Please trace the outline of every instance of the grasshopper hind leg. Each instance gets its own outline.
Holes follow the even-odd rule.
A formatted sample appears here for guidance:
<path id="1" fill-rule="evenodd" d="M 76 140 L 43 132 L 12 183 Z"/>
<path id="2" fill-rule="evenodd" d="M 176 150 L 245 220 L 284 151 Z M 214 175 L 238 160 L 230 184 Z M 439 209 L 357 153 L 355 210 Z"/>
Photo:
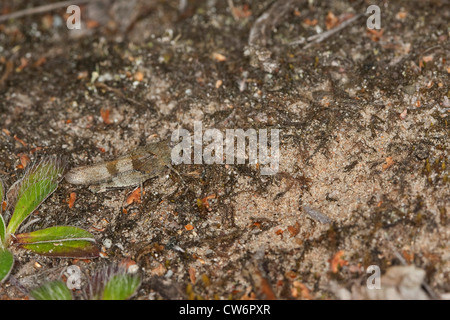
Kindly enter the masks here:
<path id="1" fill-rule="evenodd" d="M 135 186 L 139 186 L 143 187 L 144 182 L 152 177 L 153 175 L 146 174 L 138 171 L 134 171 L 132 172 L 127 172 L 126 174 L 122 174 L 114 177 L 109 181 L 94 185 L 91 185 L 89 188 L 92 192 L 97 193 L 105 192 L 109 190 L 119 188 L 123 188 Z"/>

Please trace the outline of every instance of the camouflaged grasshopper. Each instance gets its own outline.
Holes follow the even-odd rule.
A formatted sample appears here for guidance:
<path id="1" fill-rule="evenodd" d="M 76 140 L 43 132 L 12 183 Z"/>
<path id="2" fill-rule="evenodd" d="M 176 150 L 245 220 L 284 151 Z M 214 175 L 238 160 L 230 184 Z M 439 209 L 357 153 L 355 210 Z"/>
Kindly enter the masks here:
<path id="1" fill-rule="evenodd" d="M 171 167 L 171 150 L 168 140 L 154 143 L 138 148 L 125 155 L 119 157 L 113 160 L 99 163 L 88 166 L 84 166 L 73 168 L 66 174 L 65 178 L 70 184 L 86 185 L 90 185 L 89 189 L 94 192 L 103 192 L 113 188 L 123 188 L 133 186 L 142 185 L 145 181 L 162 173 L 166 167 Z"/>

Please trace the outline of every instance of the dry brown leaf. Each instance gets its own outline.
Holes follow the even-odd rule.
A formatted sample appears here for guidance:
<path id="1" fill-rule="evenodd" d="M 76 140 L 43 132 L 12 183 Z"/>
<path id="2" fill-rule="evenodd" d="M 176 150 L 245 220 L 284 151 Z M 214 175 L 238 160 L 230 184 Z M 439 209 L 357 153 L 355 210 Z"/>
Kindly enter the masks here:
<path id="1" fill-rule="evenodd" d="M 110 110 L 108 109 L 101 108 L 100 113 L 101 116 L 104 123 L 106 124 L 110 124 L 111 122 L 109 118 L 110 112 Z"/>
<path id="2" fill-rule="evenodd" d="M 23 153 L 21 153 L 19 154 L 18 155 L 20 161 L 20 165 L 19 165 L 21 169 L 26 168 L 28 163 L 30 162 L 30 158 L 28 157 L 29 156 Z"/>
<path id="3" fill-rule="evenodd" d="M 134 80 L 141 82 L 144 78 L 144 74 L 140 71 L 137 71 L 134 75 Z"/>
<path id="4" fill-rule="evenodd" d="M 11 134 L 11 133 L 8 129 L 4 128 L 2 130 L 6 135 L 10 136 Z"/>
<path id="5" fill-rule="evenodd" d="M 151 270 L 151 274 L 153 275 L 162 276 L 166 273 L 167 269 L 165 268 L 163 264 L 160 263 L 157 267 Z"/>
<path id="6" fill-rule="evenodd" d="M 121 261 L 120 261 L 119 265 L 124 267 L 127 270 L 129 270 L 130 267 L 137 264 L 136 263 L 134 260 L 133 260 L 129 258 L 126 258 Z"/>
<path id="7" fill-rule="evenodd" d="M 214 52 L 212 56 L 214 60 L 219 61 L 217 62 L 222 62 L 227 60 L 226 56 L 223 55 L 219 53 L 215 52 Z"/>
<path id="8" fill-rule="evenodd" d="M 318 20 L 316 19 L 310 20 L 312 19 L 307 18 L 303 20 L 303 23 L 309 26 L 316 26 L 318 22 Z"/>
<path id="9" fill-rule="evenodd" d="M 367 29 L 367 33 L 370 37 L 372 41 L 377 42 L 380 40 L 384 32 L 384 30 L 382 29 L 378 30 L 374 29 Z"/>
<path id="10" fill-rule="evenodd" d="M 425 62 L 429 62 L 433 61 L 433 55 L 427 55 L 429 56 L 425 56 L 421 59 Z"/>
<path id="11" fill-rule="evenodd" d="M 344 266 L 348 265 L 348 261 L 347 261 L 341 258 L 344 256 L 344 250 L 340 250 L 335 254 L 333 258 L 329 260 L 330 264 L 331 270 L 333 273 L 337 273 L 339 270 L 339 268 Z"/>
<path id="12" fill-rule="evenodd" d="M 24 146 L 26 147 L 27 145 L 27 143 L 21 139 L 19 138 L 15 135 L 14 134 L 14 139 L 20 143 Z"/>
<path id="13" fill-rule="evenodd" d="M 298 281 L 294 281 L 293 283 L 293 287 L 291 291 L 293 297 L 295 298 L 299 298 L 308 300 L 312 300 L 313 299 L 308 288 L 302 283 Z"/>
<path id="14" fill-rule="evenodd" d="M 88 71 L 82 71 L 77 74 L 77 78 L 78 80 L 85 79 L 89 76 L 89 75 Z"/>
<path id="15" fill-rule="evenodd" d="M 400 20 L 404 20 L 407 16 L 407 12 L 403 11 L 399 11 L 396 15 L 396 18 Z"/>
<path id="16" fill-rule="evenodd" d="M 141 203 L 141 188 L 137 188 L 128 196 L 126 201 L 128 205 L 129 205 L 135 202 L 137 203 Z"/>
<path id="17" fill-rule="evenodd" d="M 69 197 L 68 204 L 69 208 L 73 208 L 76 198 L 76 194 L 75 192 L 71 192 Z"/>
<path id="18" fill-rule="evenodd" d="M 196 272 L 195 268 L 191 267 L 190 267 L 188 271 L 191 283 L 194 284 L 195 284 L 196 280 Z"/>
<path id="19" fill-rule="evenodd" d="M 386 163 L 382 165 L 383 170 L 385 170 L 389 168 L 393 165 L 395 164 L 395 160 L 394 162 L 392 157 L 387 157 L 386 159 Z"/>
<path id="20" fill-rule="evenodd" d="M 259 273 L 261 272 L 257 272 L 257 273 L 260 278 L 260 286 L 259 288 L 263 296 L 263 299 L 268 300 L 276 300 L 276 296 L 268 280 Z"/>
<path id="21" fill-rule="evenodd" d="M 42 147 L 37 147 L 33 148 L 30 150 L 31 154 L 33 154 L 40 150 L 42 150 Z"/>
<path id="22" fill-rule="evenodd" d="M 38 67 L 42 65 L 46 62 L 46 57 L 40 57 L 33 65 L 34 67 Z"/>
<path id="23" fill-rule="evenodd" d="M 294 237 L 299 233 L 300 229 L 300 225 L 297 221 L 295 224 L 295 226 L 288 226 L 288 230 L 292 238 L 293 237 Z"/>
<path id="24" fill-rule="evenodd" d="M 21 63 L 19 67 L 16 68 L 16 71 L 19 72 L 23 70 L 28 64 L 28 59 L 27 59 L 23 57 L 20 60 Z"/>
<path id="25" fill-rule="evenodd" d="M 199 199 L 200 201 L 201 207 L 202 205 L 205 209 L 209 210 L 210 208 L 210 206 L 208 200 L 210 199 L 214 199 L 216 196 L 216 194 L 212 194 L 212 195 L 207 196 L 201 199 Z"/>
<path id="26" fill-rule="evenodd" d="M 98 21 L 94 20 L 88 20 L 86 23 L 86 27 L 89 29 L 91 29 L 99 27 L 100 23 Z"/>
<path id="27" fill-rule="evenodd" d="M 247 18 L 251 16 L 253 14 L 246 3 L 245 5 L 232 8 L 232 13 L 234 17 L 238 19 Z"/>
<path id="28" fill-rule="evenodd" d="M 412 263 L 414 259 L 414 253 L 408 250 L 402 250 L 402 254 L 405 259 L 408 263 Z"/>
<path id="29" fill-rule="evenodd" d="M 330 11 L 329 11 L 326 17 L 325 22 L 327 30 L 328 30 L 332 29 L 336 27 L 340 24 L 340 20 Z"/>

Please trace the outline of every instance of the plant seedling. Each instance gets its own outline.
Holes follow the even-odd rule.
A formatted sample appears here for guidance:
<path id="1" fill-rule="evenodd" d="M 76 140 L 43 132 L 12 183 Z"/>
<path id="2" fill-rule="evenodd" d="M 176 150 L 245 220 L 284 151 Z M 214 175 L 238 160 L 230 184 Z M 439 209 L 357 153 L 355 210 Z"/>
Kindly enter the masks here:
<path id="1" fill-rule="evenodd" d="M 47 256 L 60 257 L 93 258 L 98 257 L 99 251 L 94 238 L 89 232 L 79 228 L 68 226 L 58 226 L 27 233 L 15 234 L 19 227 L 27 217 L 37 209 L 56 189 L 64 171 L 64 162 L 55 157 L 48 157 L 34 163 L 29 167 L 22 178 L 11 186 L 6 195 L 4 185 L 0 179 L 0 282 L 4 281 L 8 276 L 14 264 L 14 256 L 8 248 L 14 244 L 39 254 Z M 13 212 L 8 224 L 6 224 L 2 214 L 3 201 L 7 194 L 8 205 L 14 208 Z"/>
<path id="2" fill-rule="evenodd" d="M 127 300 L 135 294 L 141 283 L 141 277 L 136 274 L 129 274 L 123 266 L 116 266 L 109 266 L 98 271 L 90 278 L 87 285 L 83 290 L 83 298 L 87 300 Z M 46 283 L 30 292 L 30 296 L 36 300 L 73 300 L 72 292 L 61 279 Z"/>

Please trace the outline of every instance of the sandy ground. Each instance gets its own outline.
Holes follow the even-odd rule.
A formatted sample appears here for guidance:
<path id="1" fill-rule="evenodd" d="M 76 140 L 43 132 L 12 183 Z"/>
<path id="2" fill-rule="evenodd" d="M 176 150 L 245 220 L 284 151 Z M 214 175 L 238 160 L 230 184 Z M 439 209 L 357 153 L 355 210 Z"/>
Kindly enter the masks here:
<path id="1" fill-rule="evenodd" d="M 13 247 L 16 261 L 10 278 L 0 286 L 1 299 L 25 298 L 27 290 L 51 279 L 60 278 L 69 264 L 80 266 L 84 280 L 101 267 L 125 261 L 137 264 L 144 280 L 134 299 L 303 299 L 380 298 L 364 292 L 370 264 L 379 267 L 388 287 L 401 287 L 404 274 L 418 280 L 413 289 L 398 290 L 400 298 L 440 298 L 450 291 L 450 232 L 449 151 L 450 146 L 449 35 L 450 8 L 448 1 L 384 1 L 379 4 L 381 11 L 381 30 L 368 30 L 365 15 L 348 24 L 348 19 L 364 12 L 371 3 L 363 1 L 230 1 L 187 1 L 185 8 L 177 1 L 101 1 L 82 7 L 82 30 L 67 30 L 63 8 L 0 23 L 0 173 L 9 186 L 23 174 L 19 161 L 24 154 L 32 160 L 49 153 L 66 156 L 68 168 L 111 159 L 141 145 L 169 137 L 177 127 L 194 131 L 194 121 L 201 121 L 203 129 L 280 129 L 280 158 L 278 175 L 263 176 L 258 165 L 181 164 L 175 167 L 180 176 L 168 169 L 145 183 L 142 200 L 127 204 L 132 187 L 94 194 L 85 186 L 75 186 L 63 181 L 55 192 L 32 217 L 40 219 L 20 232 L 58 225 L 72 225 L 91 231 L 101 248 L 102 258 L 87 260 L 47 258 Z M 0 7 L 3 14 L 44 4 L 36 1 L 9 1 Z M 347 23 L 343 29 L 319 41 L 309 38 Z M 69 208 L 67 201 L 71 193 L 76 192 L 75 206 Z M 393 266 L 416 266 L 399 271 Z"/>

